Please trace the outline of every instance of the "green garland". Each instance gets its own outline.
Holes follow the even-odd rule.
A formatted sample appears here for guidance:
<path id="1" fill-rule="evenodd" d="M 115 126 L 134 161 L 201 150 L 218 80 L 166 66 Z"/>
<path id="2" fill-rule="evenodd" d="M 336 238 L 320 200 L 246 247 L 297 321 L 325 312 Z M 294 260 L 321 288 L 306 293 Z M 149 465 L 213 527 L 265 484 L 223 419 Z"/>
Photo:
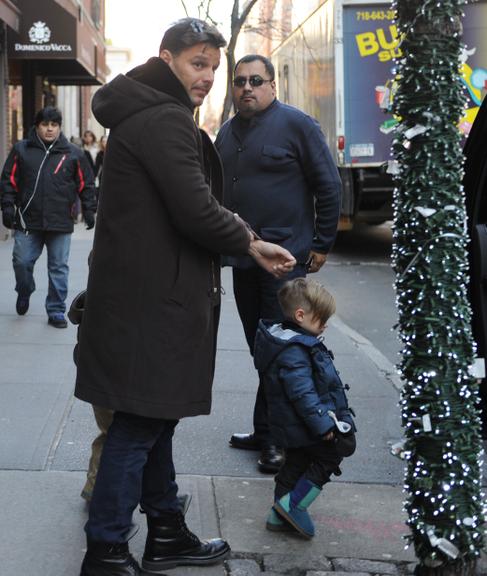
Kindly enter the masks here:
<path id="1" fill-rule="evenodd" d="M 464 566 L 475 562 L 483 546 L 483 509 L 481 489 L 481 425 L 478 413 L 478 385 L 468 372 L 475 359 L 470 326 L 471 316 L 466 287 L 468 280 L 466 217 L 462 185 L 463 161 L 458 125 L 465 103 L 459 72 L 461 49 L 461 21 L 463 0 L 398 0 L 393 4 L 401 37 L 402 58 L 397 62 L 398 87 L 394 102 L 394 112 L 400 121 L 393 144 L 396 167 L 395 213 L 393 263 L 395 271 L 400 336 L 403 346 L 400 368 L 404 384 L 401 399 L 402 416 L 405 435 L 407 511 L 412 543 L 421 566 L 433 569 L 454 565 Z"/>

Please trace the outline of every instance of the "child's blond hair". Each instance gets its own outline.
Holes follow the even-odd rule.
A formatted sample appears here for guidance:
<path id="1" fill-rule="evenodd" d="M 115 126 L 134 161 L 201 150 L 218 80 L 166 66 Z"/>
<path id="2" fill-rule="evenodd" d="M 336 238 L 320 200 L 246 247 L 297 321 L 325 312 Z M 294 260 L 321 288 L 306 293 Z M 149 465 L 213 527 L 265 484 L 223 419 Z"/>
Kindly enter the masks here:
<path id="1" fill-rule="evenodd" d="M 296 278 L 286 282 L 278 292 L 278 299 L 285 318 L 290 320 L 294 320 L 294 315 L 297 309 L 301 308 L 307 313 L 311 312 L 314 318 L 326 323 L 336 310 L 336 306 L 334 298 L 321 284 L 313 280 L 304 278 Z"/>

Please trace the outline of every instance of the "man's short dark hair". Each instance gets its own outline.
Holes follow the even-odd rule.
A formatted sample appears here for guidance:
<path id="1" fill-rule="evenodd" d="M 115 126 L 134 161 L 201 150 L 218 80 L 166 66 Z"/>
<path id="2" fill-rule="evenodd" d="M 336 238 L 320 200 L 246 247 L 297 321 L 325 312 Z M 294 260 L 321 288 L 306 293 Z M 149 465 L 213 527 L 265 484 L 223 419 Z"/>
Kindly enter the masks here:
<path id="1" fill-rule="evenodd" d="M 270 80 L 273 81 L 275 78 L 275 69 L 271 61 L 267 58 L 261 55 L 257 54 L 250 54 L 241 58 L 236 64 L 234 68 L 234 74 L 240 64 L 249 63 L 256 61 L 259 61 L 263 63 Z"/>
<path id="2" fill-rule="evenodd" d="M 161 43 L 159 52 L 165 49 L 175 55 L 179 54 L 183 51 L 199 43 L 207 43 L 217 48 L 223 48 L 226 44 L 226 40 L 215 26 L 201 20 L 194 18 L 185 18 L 177 21 L 165 32 Z"/>
<path id="3" fill-rule="evenodd" d="M 38 126 L 42 122 L 54 122 L 60 125 L 62 124 L 62 113 L 57 107 L 48 106 L 38 111 L 35 117 L 35 125 Z"/>

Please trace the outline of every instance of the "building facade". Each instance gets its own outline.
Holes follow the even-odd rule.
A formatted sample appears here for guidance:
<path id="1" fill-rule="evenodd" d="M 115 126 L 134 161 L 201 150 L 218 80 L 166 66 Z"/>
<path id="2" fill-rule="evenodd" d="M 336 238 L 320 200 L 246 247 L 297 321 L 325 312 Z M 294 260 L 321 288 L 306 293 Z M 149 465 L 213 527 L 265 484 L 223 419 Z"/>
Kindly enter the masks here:
<path id="1" fill-rule="evenodd" d="M 21 105 L 16 114 L 22 117 L 15 124 L 24 136 L 32 124 L 36 110 L 45 105 L 58 105 L 62 108 L 58 98 L 59 86 L 77 87 L 78 99 L 79 131 L 81 132 L 87 124 L 85 99 L 90 95 L 90 90 L 84 90 L 80 87 L 104 84 L 106 76 L 104 33 L 104 0 L 21 0 L 16 0 L 15 4 L 20 13 L 20 20 L 18 31 L 7 31 L 7 46 L 9 82 L 20 94 Z M 63 94 L 63 98 L 72 107 L 76 96 Z M 10 144 L 17 140 L 20 135 L 11 129 Z"/>
<path id="2" fill-rule="evenodd" d="M 97 127 L 91 115 L 90 106 L 93 89 L 105 82 L 107 73 L 106 65 L 104 32 L 105 22 L 105 0 L 0 0 L 0 167 L 2 166 L 12 145 L 26 135 L 33 122 L 36 111 L 47 105 L 58 106 L 64 114 L 63 131 L 67 137 L 79 138 L 88 127 L 100 135 L 101 127 Z M 5 230 L 0 230 L 0 239 L 5 235 Z"/>

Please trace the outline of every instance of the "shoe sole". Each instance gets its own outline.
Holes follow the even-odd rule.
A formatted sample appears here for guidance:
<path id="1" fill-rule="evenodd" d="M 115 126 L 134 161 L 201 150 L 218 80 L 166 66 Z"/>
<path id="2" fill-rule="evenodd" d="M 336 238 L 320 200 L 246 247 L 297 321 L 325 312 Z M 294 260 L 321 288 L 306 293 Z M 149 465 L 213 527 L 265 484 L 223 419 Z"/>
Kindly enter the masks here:
<path id="1" fill-rule="evenodd" d="M 181 556 L 167 557 L 159 561 L 150 561 L 142 559 L 142 569 L 151 574 L 163 574 L 163 570 L 174 568 L 181 566 L 205 566 L 215 564 L 224 561 L 229 556 L 231 551 L 230 547 L 226 547 L 220 554 L 207 558 L 193 558 L 190 556 L 185 557 Z"/>
<path id="2" fill-rule="evenodd" d="M 293 526 L 286 522 L 285 524 L 279 525 L 273 524 L 266 522 L 266 529 L 273 532 L 285 532 L 290 533 L 290 532 L 294 533 L 296 532 Z"/>
<path id="3" fill-rule="evenodd" d="M 48 320 L 48 325 L 49 325 L 56 328 L 60 329 L 64 329 L 68 327 L 67 321 L 65 324 L 56 323 L 49 321 Z"/>
<path id="4" fill-rule="evenodd" d="M 293 518 L 289 515 L 285 509 L 281 507 L 278 501 L 273 507 L 275 511 L 295 529 L 300 535 L 309 540 L 313 538 L 314 534 L 310 534 L 303 530 L 301 526 L 295 522 Z"/>

